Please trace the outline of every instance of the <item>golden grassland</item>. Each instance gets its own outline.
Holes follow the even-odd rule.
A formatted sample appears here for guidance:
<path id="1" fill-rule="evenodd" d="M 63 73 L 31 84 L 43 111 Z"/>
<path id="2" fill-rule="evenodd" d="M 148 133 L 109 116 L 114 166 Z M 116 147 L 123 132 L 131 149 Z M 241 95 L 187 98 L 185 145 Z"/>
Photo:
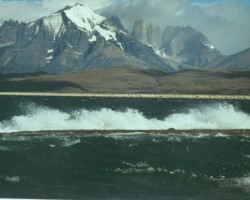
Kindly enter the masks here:
<path id="1" fill-rule="evenodd" d="M 55 96 L 77 96 L 110 97 L 163 98 L 180 98 L 221 99 L 249 99 L 250 93 L 250 71 L 219 71 L 197 70 L 185 70 L 174 73 L 167 73 L 157 70 L 139 69 L 131 67 L 122 67 L 118 68 L 94 69 L 81 72 L 77 72 L 62 74 L 47 74 L 43 73 L 29 74 L 16 74 L 0 75 L 0 95 Z"/>

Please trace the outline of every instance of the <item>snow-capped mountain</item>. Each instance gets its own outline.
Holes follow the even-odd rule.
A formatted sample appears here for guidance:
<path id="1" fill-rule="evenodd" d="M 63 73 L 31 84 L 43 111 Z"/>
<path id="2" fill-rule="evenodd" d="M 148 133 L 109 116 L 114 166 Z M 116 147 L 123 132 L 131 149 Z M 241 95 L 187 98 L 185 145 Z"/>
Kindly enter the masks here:
<path id="1" fill-rule="evenodd" d="M 27 23 L 20 23 L 12 21 L 6 21 L 0 28 L 0 73 L 9 73 L 16 72 L 18 73 L 43 71 L 53 73 L 61 73 L 73 71 L 79 71 L 94 67 L 103 67 L 129 65 L 147 68 L 157 68 L 166 71 L 173 71 L 174 69 L 170 66 L 168 61 L 156 55 L 152 48 L 134 39 L 123 27 L 119 19 L 115 16 L 109 19 L 99 15 L 89 8 L 79 4 L 70 7 L 68 6 L 61 10 L 49 16 L 44 17 L 33 22 Z"/>
<path id="2" fill-rule="evenodd" d="M 214 45 L 209 42 L 208 38 L 198 31 L 189 26 L 185 27 L 171 26 L 167 26 L 164 31 L 161 31 L 161 28 L 153 24 L 147 25 L 143 20 L 135 21 L 134 28 L 132 34 L 133 36 L 144 44 L 151 45 L 157 54 L 162 57 L 168 59 L 188 65 L 189 66 L 201 68 L 207 65 L 211 62 L 221 57 L 221 53 L 216 49 Z"/>

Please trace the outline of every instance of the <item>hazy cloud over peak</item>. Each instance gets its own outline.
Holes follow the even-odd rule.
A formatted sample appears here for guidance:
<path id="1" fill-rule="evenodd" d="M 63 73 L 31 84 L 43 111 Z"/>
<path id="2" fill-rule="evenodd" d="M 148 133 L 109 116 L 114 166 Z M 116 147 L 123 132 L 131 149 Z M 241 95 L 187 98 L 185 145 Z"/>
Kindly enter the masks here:
<path id="1" fill-rule="evenodd" d="M 110 16 L 114 14 L 120 17 L 126 28 L 131 30 L 133 26 L 133 22 L 138 19 L 143 19 L 149 23 L 153 22 L 163 27 L 167 25 L 181 26 L 185 26 L 189 25 L 202 32 L 209 38 L 211 42 L 215 44 L 217 48 L 225 54 L 232 54 L 250 47 L 250 25 L 249 21 L 250 17 L 250 7 L 245 4 L 239 4 L 240 1 L 228 0 L 212 1 L 212 3 L 207 0 L 197 4 L 198 0 L 193 3 L 189 3 L 192 1 L 186 0 L 131 0 L 122 0 L 112 5 L 104 11 L 104 15 Z"/>
<path id="2" fill-rule="evenodd" d="M 80 3 L 85 5 L 95 10 L 108 6 L 114 1 L 110 0 L 57 0 L 0 0 L 0 6 L 1 10 L 0 15 L 0 24 L 4 21 L 9 19 L 13 19 L 26 22 L 27 21 L 32 21 L 37 19 L 41 17 L 49 15 L 63 8 L 68 5 L 71 6 L 77 3 Z"/>

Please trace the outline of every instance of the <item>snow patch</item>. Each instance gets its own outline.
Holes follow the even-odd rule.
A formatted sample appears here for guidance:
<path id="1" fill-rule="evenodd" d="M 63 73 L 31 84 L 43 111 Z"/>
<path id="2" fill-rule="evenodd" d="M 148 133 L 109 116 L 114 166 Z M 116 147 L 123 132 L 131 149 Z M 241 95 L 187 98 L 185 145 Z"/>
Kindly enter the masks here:
<path id="1" fill-rule="evenodd" d="M 165 49 L 156 49 L 151 46 L 157 55 L 159 56 L 167 59 L 171 59 L 171 57 L 165 54 Z"/>
<path id="2" fill-rule="evenodd" d="M 46 17 L 43 19 L 43 23 L 45 27 L 46 27 L 49 32 L 53 33 L 53 40 L 55 43 L 55 40 L 61 36 L 63 32 L 64 33 L 66 29 L 66 28 L 63 22 L 63 21 L 62 17 L 60 13 L 56 13 L 58 14 L 54 14 L 48 17 Z"/>
<path id="3" fill-rule="evenodd" d="M 67 45 L 71 48 L 75 47 L 68 42 L 68 41 L 66 41 Z"/>
<path id="4" fill-rule="evenodd" d="M 1 44 L 0 43 L 0 48 L 10 46 L 14 44 L 14 42 L 12 41 L 8 41 L 8 42 Z"/>
<path id="5" fill-rule="evenodd" d="M 95 25 L 99 25 L 101 22 L 105 20 L 105 18 L 95 13 L 95 12 L 88 8 L 84 6 L 78 5 L 74 6 L 69 9 L 64 11 L 66 15 L 76 26 L 82 30 L 89 31 L 89 32 L 93 31 L 93 29 Z"/>
<path id="6" fill-rule="evenodd" d="M 202 43 L 211 50 L 214 50 L 215 48 L 216 47 L 212 44 L 208 43 Z"/>
<path id="7" fill-rule="evenodd" d="M 125 35 L 129 34 L 128 33 L 124 31 L 120 30 L 119 31 L 119 32 Z"/>
<path id="8" fill-rule="evenodd" d="M 89 40 L 91 43 L 96 41 L 97 39 L 95 35 L 92 35 L 92 39 L 91 37 Z"/>
<path id="9" fill-rule="evenodd" d="M 75 57 L 78 58 L 79 58 L 84 55 L 83 53 L 74 51 Z"/>
<path id="10" fill-rule="evenodd" d="M 53 56 L 50 56 L 45 58 L 46 62 L 45 60 L 46 64 L 49 64 L 53 58 Z"/>
<path id="11" fill-rule="evenodd" d="M 122 45 L 122 43 L 117 42 L 117 43 L 122 50 L 124 51 L 124 49 Z"/>
<path id="12" fill-rule="evenodd" d="M 30 29 L 35 23 L 36 22 L 32 22 L 28 23 L 28 28 Z"/>
<path id="13" fill-rule="evenodd" d="M 96 41 L 96 38 L 95 33 L 98 32 L 106 41 L 107 42 L 111 40 L 117 42 L 118 45 L 123 49 L 121 45 L 119 45 L 117 41 L 116 34 L 117 31 L 115 27 L 108 25 L 103 22 L 107 19 L 106 18 L 97 14 L 92 10 L 89 8 L 79 4 L 76 4 L 76 5 L 68 9 L 64 10 L 64 12 L 69 19 L 77 26 L 79 30 L 86 32 L 89 36 L 89 40 L 91 43 Z"/>
<path id="14" fill-rule="evenodd" d="M 109 30 L 104 29 L 101 27 L 97 25 L 95 28 L 97 32 L 98 31 L 101 36 L 105 38 L 106 41 L 113 40 L 117 41 L 116 37 L 116 33 Z"/>
<path id="15" fill-rule="evenodd" d="M 54 49 L 48 49 L 47 52 L 49 54 L 54 53 Z"/>
<path id="16" fill-rule="evenodd" d="M 35 29 L 35 35 L 37 35 L 39 31 L 39 26 L 37 25 Z"/>
<path id="17" fill-rule="evenodd" d="M 54 58 L 51 56 L 48 57 L 46 57 L 46 60 L 50 60 Z"/>

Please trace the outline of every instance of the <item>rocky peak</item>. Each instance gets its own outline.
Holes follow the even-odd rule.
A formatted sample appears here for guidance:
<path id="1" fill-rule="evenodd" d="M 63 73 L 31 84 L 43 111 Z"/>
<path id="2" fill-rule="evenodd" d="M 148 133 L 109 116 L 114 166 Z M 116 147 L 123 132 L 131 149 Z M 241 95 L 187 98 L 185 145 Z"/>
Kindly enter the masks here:
<path id="1" fill-rule="evenodd" d="M 155 25 L 152 22 L 147 28 L 147 38 L 148 44 L 152 45 L 155 48 L 159 48 L 161 45 L 161 29 L 160 27 Z"/>
<path id="2" fill-rule="evenodd" d="M 119 18 L 115 15 L 111 16 L 110 20 L 113 26 L 116 27 L 118 27 L 116 28 L 125 32 L 127 32 L 123 25 L 122 24 Z"/>
<path id="3" fill-rule="evenodd" d="M 112 17 L 112 22 L 108 20 L 104 17 L 99 15 L 91 9 L 81 4 L 78 3 L 73 6 L 67 6 L 63 9 L 49 16 L 42 18 L 43 25 L 46 29 L 54 38 L 54 40 L 58 39 L 66 31 L 68 24 L 75 27 L 79 30 L 85 33 L 88 37 L 89 42 L 95 42 L 99 36 L 105 40 L 106 42 L 110 41 L 117 42 L 116 33 L 122 27 L 120 20 L 116 17 Z"/>
<path id="4" fill-rule="evenodd" d="M 144 20 L 137 20 L 134 25 L 133 31 L 132 34 L 134 38 L 147 45 L 149 45 L 153 46 L 154 49 L 158 49 L 161 45 L 161 28 L 158 26 L 152 23 L 148 25 L 146 23 Z"/>
<path id="5" fill-rule="evenodd" d="M 5 21 L 0 28 L 0 48 L 3 47 L 8 47 L 12 45 L 16 42 L 17 38 L 17 33 L 16 35 L 17 30 L 18 30 L 24 26 L 24 23 L 19 23 L 18 21 L 14 20 L 7 20 L 9 21 Z"/>
<path id="6" fill-rule="evenodd" d="M 207 37 L 200 32 L 189 26 L 182 27 L 176 26 L 167 26 L 162 33 L 160 27 L 153 24 L 147 26 L 145 21 L 141 20 L 135 21 L 134 28 L 132 34 L 136 39 L 147 45 L 152 46 L 156 53 L 160 56 L 166 59 L 172 59 L 173 61 L 194 67 L 202 67 L 221 56 L 220 52 L 216 49 L 214 45 L 210 43 Z"/>
<path id="7" fill-rule="evenodd" d="M 134 38 L 140 41 L 145 44 L 148 44 L 147 33 L 147 28 L 146 24 L 144 20 L 137 20 L 134 25 L 132 35 Z"/>
<path id="8" fill-rule="evenodd" d="M 162 48 L 165 55 L 174 57 L 179 60 L 179 61 L 192 66 L 201 67 L 206 65 L 214 59 L 220 56 L 219 50 L 216 50 L 215 46 L 209 42 L 208 38 L 198 31 L 189 26 L 183 27 L 168 26 L 165 30 L 162 37 Z"/>
<path id="9" fill-rule="evenodd" d="M 3 22 L 2 27 L 12 26 L 15 25 L 19 25 L 20 23 L 16 20 L 6 20 L 8 21 L 4 21 L 4 24 Z"/>

